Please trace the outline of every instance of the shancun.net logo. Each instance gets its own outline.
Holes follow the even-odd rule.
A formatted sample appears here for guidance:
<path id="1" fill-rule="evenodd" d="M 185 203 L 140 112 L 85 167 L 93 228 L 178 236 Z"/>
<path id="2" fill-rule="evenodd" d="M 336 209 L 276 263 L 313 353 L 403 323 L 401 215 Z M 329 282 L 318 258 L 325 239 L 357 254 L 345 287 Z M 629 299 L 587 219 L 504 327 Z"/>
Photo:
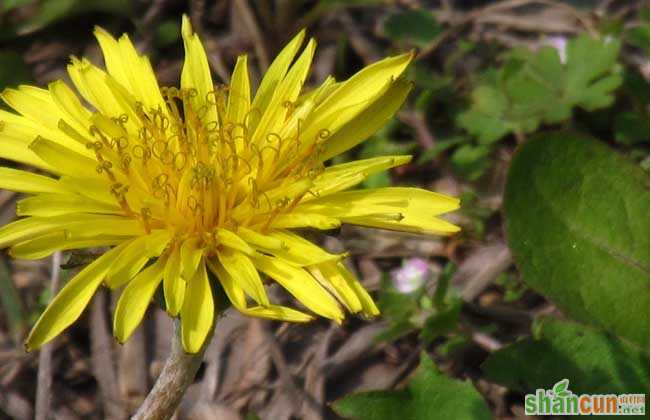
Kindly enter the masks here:
<path id="1" fill-rule="evenodd" d="M 586 394 L 576 395 L 568 389 L 569 379 L 563 379 L 555 384 L 551 390 L 537 389 L 535 394 L 526 394 L 525 399 L 525 415 L 533 415 L 645 415 L 645 394 Z"/>

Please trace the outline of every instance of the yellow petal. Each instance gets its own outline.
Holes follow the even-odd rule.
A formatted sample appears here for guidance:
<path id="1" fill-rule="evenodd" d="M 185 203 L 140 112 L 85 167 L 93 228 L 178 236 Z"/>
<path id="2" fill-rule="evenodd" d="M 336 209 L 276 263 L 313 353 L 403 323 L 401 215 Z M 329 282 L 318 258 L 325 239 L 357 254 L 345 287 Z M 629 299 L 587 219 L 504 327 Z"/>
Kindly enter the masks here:
<path id="1" fill-rule="evenodd" d="M 310 191 L 314 194 L 308 194 L 303 198 L 303 202 L 310 201 L 320 196 L 325 196 L 351 187 L 361 182 L 369 176 L 373 174 L 387 169 L 405 164 L 411 160 L 411 156 L 406 155 L 404 156 L 385 156 L 355 161 L 345 163 L 328 167 L 314 181 L 314 185 Z"/>
<path id="2" fill-rule="evenodd" d="M 56 122 L 58 127 L 62 120 L 69 124 L 76 130 L 84 134 L 88 134 L 89 120 L 91 112 L 84 107 L 78 98 L 70 88 L 63 81 L 59 80 L 49 84 L 48 87 L 52 100 L 66 117 Z"/>
<path id="3" fill-rule="evenodd" d="M 253 137 L 253 142 L 258 142 L 266 137 L 270 133 L 277 133 L 280 127 L 283 125 L 287 111 L 287 103 L 292 103 L 297 99 L 303 84 L 308 74 L 314 54 L 316 46 L 315 40 L 310 40 L 302 54 L 301 54 L 282 81 L 278 83 L 271 100 L 263 112 L 262 118 L 256 128 Z"/>
<path id="4" fill-rule="evenodd" d="M 157 230 L 148 235 L 140 237 L 132 242 L 128 247 L 124 248 L 116 262 L 111 268 L 107 275 L 106 283 L 109 288 L 114 289 L 124 284 L 133 278 L 146 264 L 151 258 L 158 257 L 163 251 L 171 239 L 171 235 L 169 231 L 165 230 Z"/>
<path id="5" fill-rule="evenodd" d="M 207 260 L 207 264 L 210 269 L 218 279 L 229 300 L 235 308 L 241 311 L 245 311 L 247 307 L 246 297 L 243 289 L 238 282 L 223 266 L 219 260 L 215 259 L 213 260 Z"/>
<path id="6" fill-rule="evenodd" d="M 362 310 L 362 305 L 357 295 L 352 287 L 348 283 L 339 269 L 338 262 L 327 262 L 309 267 L 309 270 L 322 286 L 329 290 L 351 313 L 356 313 Z"/>
<path id="7" fill-rule="evenodd" d="M 88 178 L 71 175 L 72 176 L 62 176 L 59 182 L 63 187 L 78 194 L 89 198 L 89 199 L 110 205 L 115 204 L 116 201 L 115 197 L 111 192 L 111 188 L 105 178 Z"/>
<path id="8" fill-rule="evenodd" d="M 250 247 L 246 241 L 230 230 L 221 228 L 216 228 L 216 239 L 223 245 L 228 247 L 242 252 L 249 255 L 253 254 L 254 250 Z"/>
<path id="9" fill-rule="evenodd" d="M 0 96 L 12 108 L 21 114 L 33 121 L 37 121 L 41 124 L 51 128 L 56 127 L 61 116 L 58 108 L 53 102 L 48 91 L 37 87 L 23 85 L 16 89 L 5 89 Z"/>
<path id="10" fill-rule="evenodd" d="M 337 218 L 331 217 L 324 214 L 319 214 L 295 211 L 288 214 L 283 214 L 277 217 L 271 224 L 272 227 L 280 229 L 289 228 L 294 228 L 309 227 L 324 230 L 330 230 L 340 227 L 341 223 Z"/>
<path id="11" fill-rule="evenodd" d="M 266 274 L 278 283 L 308 308 L 314 312 L 324 317 L 334 320 L 338 322 L 342 322 L 344 315 L 336 300 L 306 271 L 302 268 L 296 267 L 281 259 L 258 254 L 253 258 L 253 262 L 258 269 Z"/>
<path id="12" fill-rule="evenodd" d="M 181 256 L 179 247 L 174 247 L 165 265 L 163 286 L 167 312 L 172 316 L 177 316 L 182 307 L 186 289 L 186 283 L 185 279 L 181 277 Z"/>
<path id="13" fill-rule="evenodd" d="M 125 237 L 106 235 L 87 237 L 78 235 L 74 236 L 67 231 L 56 231 L 17 243 L 11 247 L 9 253 L 13 258 L 24 259 L 41 259 L 50 256 L 55 252 L 73 249 L 81 249 L 90 247 L 111 246 L 120 244 L 126 240 Z"/>
<path id="14" fill-rule="evenodd" d="M 110 266 L 126 243 L 107 252 L 87 266 L 66 284 L 61 291 L 57 294 L 36 323 L 26 341 L 25 346 L 28 351 L 35 349 L 46 343 L 59 334 L 79 317 L 101 283 Z"/>
<path id="15" fill-rule="evenodd" d="M 278 83 L 284 78 L 287 71 L 295 56 L 303 42 L 305 34 L 303 29 L 289 42 L 277 56 L 267 70 L 261 82 L 257 91 L 251 107 L 254 110 L 256 110 L 259 116 L 266 110 L 273 96 Z M 249 128 L 255 130 L 260 117 L 254 118 L 250 121 Z"/>
<path id="16" fill-rule="evenodd" d="M 193 278 L 203 255 L 203 250 L 200 246 L 200 239 L 193 237 L 184 240 L 181 246 L 181 257 L 182 271 L 181 271 L 183 278 L 188 279 Z"/>
<path id="17" fill-rule="evenodd" d="M 427 217 L 420 214 L 409 213 L 405 215 L 400 213 L 398 218 L 394 220 L 372 215 L 340 218 L 344 223 L 389 230 L 425 234 L 450 235 L 460 231 L 459 227 L 447 221 L 434 217 Z"/>
<path id="18" fill-rule="evenodd" d="M 246 54 L 238 57 L 231 79 L 229 91 L 227 110 L 227 115 L 226 120 L 234 124 L 243 124 L 250 109 L 251 96 Z M 243 134 L 241 133 L 233 133 L 234 136 Z"/>
<path id="19" fill-rule="evenodd" d="M 237 282 L 236 278 L 232 277 L 230 273 L 226 271 L 219 261 L 208 261 L 208 265 L 210 269 L 220 281 L 228 298 L 235 308 L 245 315 L 290 322 L 306 322 L 312 320 L 313 316 L 294 309 L 278 305 L 274 305 L 247 307 L 246 297 L 244 291 Z"/>
<path id="20" fill-rule="evenodd" d="M 192 100 L 193 111 L 198 113 L 201 108 L 205 108 L 206 112 L 203 121 L 208 123 L 218 121 L 216 107 L 209 103 L 209 93 L 214 91 L 214 87 L 206 54 L 203 46 L 197 34 L 193 32 L 189 18 L 183 14 L 182 23 L 182 34 L 185 51 L 185 58 L 181 75 L 181 88 L 186 89 L 195 89 L 197 94 Z"/>
<path id="21" fill-rule="evenodd" d="M 115 310 L 113 326 L 113 332 L 118 341 L 122 343 L 127 340 L 140 323 L 158 286 L 161 282 L 166 261 L 160 257 L 156 262 L 146 268 L 130 281 L 120 296 Z"/>
<path id="22" fill-rule="evenodd" d="M 284 245 L 280 239 L 266 235 L 260 233 L 242 226 L 238 228 L 237 232 L 240 237 L 250 244 L 255 247 L 262 248 L 270 250 L 278 250 L 283 249 Z"/>
<path id="23" fill-rule="evenodd" d="M 42 137 L 38 137 L 29 145 L 29 149 L 52 168 L 52 171 L 60 174 L 77 175 L 89 177 L 96 177 L 100 175 L 97 170 L 99 164 L 94 160 L 80 154 L 62 145 Z"/>
<path id="24" fill-rule="evenodd" d="M 356 277 L 345 267 L 343 263 L 339 262 L 337 265 L 338 270 L 348 284 L 355 292 L 362 305 L 362 310 L 363 314 L 369 317 L 373 317 L 379 315 L 380 312 L 372 298 Z"/>
<path id="25" fill-rule="evenodd" d="M 106 116 L 118 118 L 125 114 L 127 118 L 125 125 L 129 128 L 131 132 L 137 135 L 138 131 L 135 122 L 137 119 L 133 106 L 135 99 L 118 83 L 109 75 L 105 72 L 93 65 L 86 59 L 79 60 L 73 57 L 67 68 L 70 77 L 80 94 L 99 111 Z"/>
<path id="26" fill-rule="evenodd" d="M 25 171 L 2 167 L 0 167 L 0 188 L 18 192 L 29 193 L 69 193 L 57 180 L 46 176 L 40 175 Z"/>
<path id="27" fill-rule="evenodd" d="M 137 236 L 143 233 L 142 226 L 138 220 L 115 216 L 86 214 L 69 214 L 69 215 L 46 217 L 30 217 L 18 220 L 0 227 L 0 249 L 37 236 L 59 230 L 67 230 L 73 234 L 83 232 L 86 236 L 110 234 L 116 236 Z"/>
<path id="28" fill-rule="evenodd" d="M 193 278 L 188 281 L 186 295 L 181 313 L 182 344 L 186 352 L 191 353 L 197 353 L 204 344 L 205 340 L 213 326 L 215 308 L 210 284 L 205 265 L 205 263 L 202 263 Z"/>
<path id="29" fill-rule="evenodd" d="M 304 93 L 299 97 L 296 103 L 299 106 L 307 102 L 312 102 L 316 105 L 320 104 L 323 100 L 327 98 L 338 86 L 333 76 L 328 76 L 322 84 L 318 87 Z"/>
<path id="30" fill-rule="evenodd" d="M 122 56 L 118 42 L 115 38 L 101 27 L 96 26 L 94 32 L 95 37 L 96 37 L 102 51 L 107 72 L 119 83 L 127 88 L 131 88 L 131 85 L 126 73 L 129 71 L 128 66 L 130 63 Z"/>
<path id="31" fill-rule="evenodd" d="M 374 100 L 370 105 L 337 130 L 325 141 L 320 158 L 323 162 L 348 150 L 365 140 L 375 133 L 387 123 L 397 112 L 403 104 L 412 88 L 413 84 L 403 80 L 398 80 L 390 86 L 387 91 Z"/>
<path id="32" fill-rule="evenodd" d="M 127 35 L 122 35 L 119 40 L 115 40 L 109 33 L 99 27 L 95 27 L 95 34 L 103 53 L 108 73 L 127 90 L 131 92 L 138 101 L 145 105 L 146 109 L 157 109 L 160 105 L 163 110 L 164 102 L 154 73 L 148 58 L 138 53 Z"/>
<path id="33" fill-rule="evenodd" d="M 290 308 L 278 305 L 270 305 L 265 307 L 257 306 L 245 309 L 242 313 L 249 316 L 257 317 L 274 320 L 292 322 L 308 322 L 314 319 L 314 317 L 303 312 Z"/>
<path id="34" fill-rule="evenodd" d="M 63 119 L 68 119 L 72 125 L 80 126 L 76 121 L 59 107 L 49 91 L 36 87 L 23 85 L 16 89 L 6 89 L 1 95 L 4 100 L 14 109 L 26 117 L 23 121 L 9 120 L 6 125 L 17 123 L 23 125 L 23 129 L 28 129 L 26 140 L 32 140 L 37 136 L 41 136 L 49 138 L 57 143 L 78 153 L 85 156 L 92 156 L 92 153 L 82 144 L 70 138 L 58 129 L 59 122 Z"/>
<path id="35" fill-rule="evenodd" d="M 90 200 L 84 197 L 78 196 L 69 192 L 60 194 L 41 194 L 23 199 L 18 201 L 16 207 L 16 214 L 20 216 L 38 216 L 45 217 L 58 216 L 73 213 L 91 213 L 114 214 L 123 214 L 122 209 L 117 205 L 111 205 Z"/>
<path id="36" fill-rule="evenodd" d="M 42 134 L 37 127 L 25 118 L 5 111 L 0 108 L 0 158 L 6 159 L 22 163 L 56 173 L 51 166 L 42 160 L 29 149 L 29 145 L 37 135 Z"/>
<path id="37" fill-rule="evenodd" d="M 257 246 L 258 250 L 262 251 L 280 258 L 292 264 L 299 266 L 306 266 L 334 260 L 336 261 L 342 258 L 342 256 L 330 253 L 300 236 L 288 231 L 270 231 L 266 236 L 279 240 L 283 245 L 278 249 L 266 248 L 262 246 Z"/>
<path id="38" fill-rule="evenodd" d="M 326 215 L 340 219 L 344 223 L 417 233 L 450 234 L 459 231 L 458 227 L 435 216 L 457 209 L 460 203 L 458 199 L 441 194 L 417 188 L 389 187 L 376 189 L 339 192 L 307 202 L 296 207 L 296 211 Z"/>
<path id="39" fill-rule="evenodd" d="M 340 84 L 335 91 L 320 104 L 305 123 L 304 139 L 308 141 L 315 140 L 323 129 L 329 130 L 330 135 L 334 133 L 372 104 L 374 99 L 383 91 L 388 91 L 394 82 L 404 71 L 414 56 L 410 53 L 384 59 L 363 69 L 348 80 Z"/>
<path id="40" fill-rule="evenodd" d="M 259 304 L 264 306 L 269 305 L 269 300 L 258 272 L 248 256 L 240 252 L 231 250 L 224 248 L 218 252 L 218 257 L 220 262 L 224 268 L 243 290 Z"/>
<path id="41" fill-rule="evenodd" d="M 397 212 L 401 213 L 420 212 L 425 215 L 433 216 L 456 210 L 460 203 L 458 199 L 446 195 L 417 188 L 401 187 L 386 187 L 366 190 L 345 191 L 318 198 L 297 206 L 297 211 L 325 211 L 333 217 L 350 217 L 385 213 L 389 214 Z"/>

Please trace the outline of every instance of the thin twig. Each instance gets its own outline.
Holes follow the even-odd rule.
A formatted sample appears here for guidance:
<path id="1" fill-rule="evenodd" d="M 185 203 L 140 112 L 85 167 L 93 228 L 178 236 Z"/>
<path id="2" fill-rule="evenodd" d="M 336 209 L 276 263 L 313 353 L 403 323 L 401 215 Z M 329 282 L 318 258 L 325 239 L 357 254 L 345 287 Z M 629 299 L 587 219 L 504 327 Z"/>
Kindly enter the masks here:
<path id="1" fill-rule="evenodd" d="M 453 26 L 447 29 L 428 45 L 423 48 L 418 54 L 417 59 L 421 59 L 431 54 L 438 49 L 439 46 L 450 37 L 461 31 L 467 25 L 488 14 L 532 4 L 540 4 L 563 10 L 573 16 L 585 29 L 591 36 L 596 36 L 598 33 L 594 26 L 593 22 L 570 5 L 550 0 L 509 0 L 495 3 L 472 11 L 460 19 L 454 22 Z"/>
<path id="2" fill-rule="evenodd" d="M 435 145 L 435 138 L 428 127 L 424 116 L 421 111 L 405 111 L 398 113 L 398 118 L 405 124 L 411 127 L 415 132 L 417 140 L 424 149 L 432 149 Z"/>
<path id="3" fill-rule="evenodd" d="M 37 390 L 36 394 L 35 415 L 35 420 L 45 420 L 49 417 L 51 401 L 52 371 L 52 349 L 53 343 L 48 343 L 42 347 L 39 356 L 39 364 Z M 59 283 L 61 259 L 61 252 L 58 251 L 53 254 L 51 270 L 50 285 L 52 296 L 56 294 L 59 288 Z"/>
<path id="4" fill-rule="evenodd" d="M 462 287 L 461 296 L 466 302 L 470 302 L 477 297 L 502 273 L 507 270 L 512 263 L 513 259 L 511 252 L 505 243 L 501 241 L 497 241 L 482 248 L 466 259 L 461 266 L 452 279 L 452 283 Z"/>
<path id="5" fill-rule="evenodd" d="M 128 412 L 132 412 L 141 405 L 145 398 L 149 386 L 147 358 L 147 345 L 145 331 L 145 324 L 140 328 L 138 328 L 130 338 L 120 349 L 118 361 L 118 381 L 120 392 Z"/>
<path id="6" fill-rule="evenodd" d="M 91 346 L 92 369 L 100 390 L 105 418 L 110 419 L 123 419 L 127 417 L 126 411 L 120 396 L 113 358 L 112 343 L 111 337 L 107 326 L 106 305 L 106 296 L 105 291 L 100 290 L 94 298 L 91 311 L 91 328 L 90 332 Z"/>
<path id="7" fill-rule="evenodd" d="M 265 42 L 252 10 L 247 0 L 234 0 L 233 5 L 240 15 L 245 25 L 250 37 L 256 53 L 262 71 L 265 71 L 269 65 L 269 58 L 265 46 Z"/>
<path id="8" fill-rule="evenodd" d="M 500 350 L 504 345 L 498 340 L 487 334 L 480 332 L 476 331 L 472 333 L 472 337 L 473 341 L 479 345 L 480 347 L 489 352 L 494 352 Z"/>
<path id="9" fill-rule="evenodd" d="M 305 377 L 305 391 L 307 398 L 303 399 L 302 412 L 302 418 L 308 420 L 320 420 L 324 418 L 325 388 L 326 378 L 321 369 L 321 365 L 327 356 L 331 341 L 337 328 L 336 324 L 332 323 L 329 329 L 320 340 L 314 359 L 307 369 Z"/>
<path id="10" fill-rule="evenodd" d="M 206 358 L 207 367 L 204 374 L 201 387 L 201 400 L 209 402 L 213 402 L 215 399 L 219 390 L 220 380 L 224 367 L 221 359 L 226 351 L 228 344 L 233 341 L 233 335 L 239 330 L 245 327 L 247 319 L 238 312 L 230 311 L 229 316 L 222 317 L 219 321 L 219 327 L 214 333 L 213 343 L 207 350 Z"/>
<path id="11" fill-rule="evenodd" d="M 0 393 L 0 411 L 7 415 L 10 418 L 16 420 L 29 420 L 34 418 L 31 403 L 23 396 L 20 393 L 13 391 Z"/>
<path id="12" fill-rule="evenodd" d="M 188 387 L 192 384 L 203 359 L 204 352 L 212 338 L 213 330 L 212 328 L 200 351 L 195 354 L 189 354 L 184 351 L 181 341 L 180 321 L 175 320 L 175 331 L 172 339 L 171 352 L 153 388 L 141 406 L 131 420 L 166 420 L 171 418 L 179 405 Z"/>

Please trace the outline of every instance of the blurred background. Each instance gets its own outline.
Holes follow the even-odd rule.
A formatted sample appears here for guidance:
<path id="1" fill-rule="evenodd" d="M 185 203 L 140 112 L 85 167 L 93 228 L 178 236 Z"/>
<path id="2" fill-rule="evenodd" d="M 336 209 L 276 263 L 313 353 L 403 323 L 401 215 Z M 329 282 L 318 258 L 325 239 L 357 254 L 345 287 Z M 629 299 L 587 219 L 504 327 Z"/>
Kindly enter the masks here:
<path id="1" fill-rule="evenodd" d="M 96 24 L 116 35 L 127 32 L 141 52 L 149 54 L 161 85 L 177 86 L 184 54 L 180 34 L 181 14 L 188 14 L 205 44 L 216 83 L 227 83 L 237 55 L 248 54 L 252 80 L 257 81 L 284 43 L 304 27 L 319 43 L 308 85 L 316 85 L 332 74 L 340 81 L 382 57 L 416 49 L 417 57 L 406 75 L 416 85 L 405 106 L 380 132 L 336 161 L 392 154 L 413 154 L 411 164 L 368 178 L 364 186 L 414 185 L 461 197 L 462 209 L 447 218 L 462 227 L 462 233 L 447 239 L 348 227 L 311 237 L 333 251 L 351 251 L 350 264 L 380 304 L 384 317 L 373 322 L 350 317 L 341 328 L 323 319 L 304 326 L 248 319 L 231 310 L 222 315 L 195 384 L 190 389 L 177 416 L 183 419 L 339 419 L 330 403 L 350 393 L 378 389 L 398 389 L 408 382 L 425 350 L 446 377 L 471 381 L 496 419 L 523 417 L 523 392 L 491 380 L 480 366 L 489 355 L 530 334 L 533 320 L 541 315 L 563 316 L 554 305 L 523 283 L 505 239 L 501 209 L 507 172 L 516 147 L 541 130 L 560 128 L 574 129 L 600 137 L 646 171 L 650 170 L 648 103 L 650 99 L 650 10 L 636 0 L 508 0 L 504 1 L 330 0 L 131 1 L 127 0 L 1 0 L 0 5 L 0 90 L 23 83 L 44 86 L 57 79 L 67 80 L 66 65 L 73 54 L 102 64 L 100 51 L 91 31 Z M 116 344 L 110 329 L 114 297 L 101 290 L 83 317 L 52 344 L 51 419 L 124 419 L 141 403 L 158 374 L 169 350 L 172 321 L 153 304 L 143 325 L 125 345 Z M 17 261 L 0 254 L 0 419 L 33 419 L 39 370 L 39 353 L 24 353 L 21 342 L 49 300 L 59 260 Z M 16 193 L 1 190 L 0 195 L 0 226 L 15 218 Z M 64 282 L 89 255 L 65 253 L 61 260 L 60 283 Z"/>

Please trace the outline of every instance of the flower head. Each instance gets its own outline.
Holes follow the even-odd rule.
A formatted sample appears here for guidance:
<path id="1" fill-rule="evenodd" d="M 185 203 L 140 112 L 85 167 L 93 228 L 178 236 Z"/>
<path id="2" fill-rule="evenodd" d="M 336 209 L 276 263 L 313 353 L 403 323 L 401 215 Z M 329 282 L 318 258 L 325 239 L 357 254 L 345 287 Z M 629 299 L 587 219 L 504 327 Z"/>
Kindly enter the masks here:
<path id="1" fill-rule="evenodd" d="M 185 56 L 179 87 L 159 87 L 148 58 L 137 53 L 127 35 L 116 39 L 98 27 L 95 32 L 104 56 L 105 71 L 85 59 L 73 58 L 67 69 L 75 88 L 90 108 L 62 80 L 51 83 L 46 90 L 30 86 L 4 90 L 2 98 L 17 114 L 0 110 L 0 157 L 40 168 L 46 175 L 0 167 L 0 187 L 28 194 L 17 206 L 19 220 L 0 228 L 0 247 L 9 247 L 14 258 L 42 258 L 60 250 L 107 246 L 108 251 L 80 271 L 51 302 L 30 333 L 25 346 L 32 350 L 55 337 L 78 318 L 101 283 L 112 289 L 123 287 L 114 315 L 114 333 L 120 342 L 126 340 L 140 323 L 157 288 L 162 284 L 168 314 L 180 317 L 184 349 L 190 353 L 199 351 L 215 319 L 212 289 L 220 285 L 236 309 L 251 316 L 298 322 L 312 320 L 312 313 L 341 322 L 345 310 L 368 316 L 379 314 L 374 302 L 338 256 L 326 251 L 295 233 L 294 228 L 332 229 L 344 223 L 414 232 L 447 234 L 457 231 L 457 227 L 434 216 L 458 208 L 457 199 L 411 187 L 349 190 L 371 174 L 408 162 L 409 156 L 387 156 L 326 167 L 326 160 L 352 147 L 379 129 L 399 109 L 411 87 L 399 77 L 412 59 L 412 54 L 390 57 L 369 66 L 342 83 L 329 78 L 320 86 L 304 94 L 303 88 L 315 50 L 315 40 L 310 40 L 302 50 L 304 31 L 291 40 L 272 63 L 253 96 L 245 56 L 238 57 L 229 86 L 214 86 L 204 48 L 185 17 L 182 28 Z M 277 282 L 302 303 L 308 312 L 270 303 L 264 283 Z"/>

